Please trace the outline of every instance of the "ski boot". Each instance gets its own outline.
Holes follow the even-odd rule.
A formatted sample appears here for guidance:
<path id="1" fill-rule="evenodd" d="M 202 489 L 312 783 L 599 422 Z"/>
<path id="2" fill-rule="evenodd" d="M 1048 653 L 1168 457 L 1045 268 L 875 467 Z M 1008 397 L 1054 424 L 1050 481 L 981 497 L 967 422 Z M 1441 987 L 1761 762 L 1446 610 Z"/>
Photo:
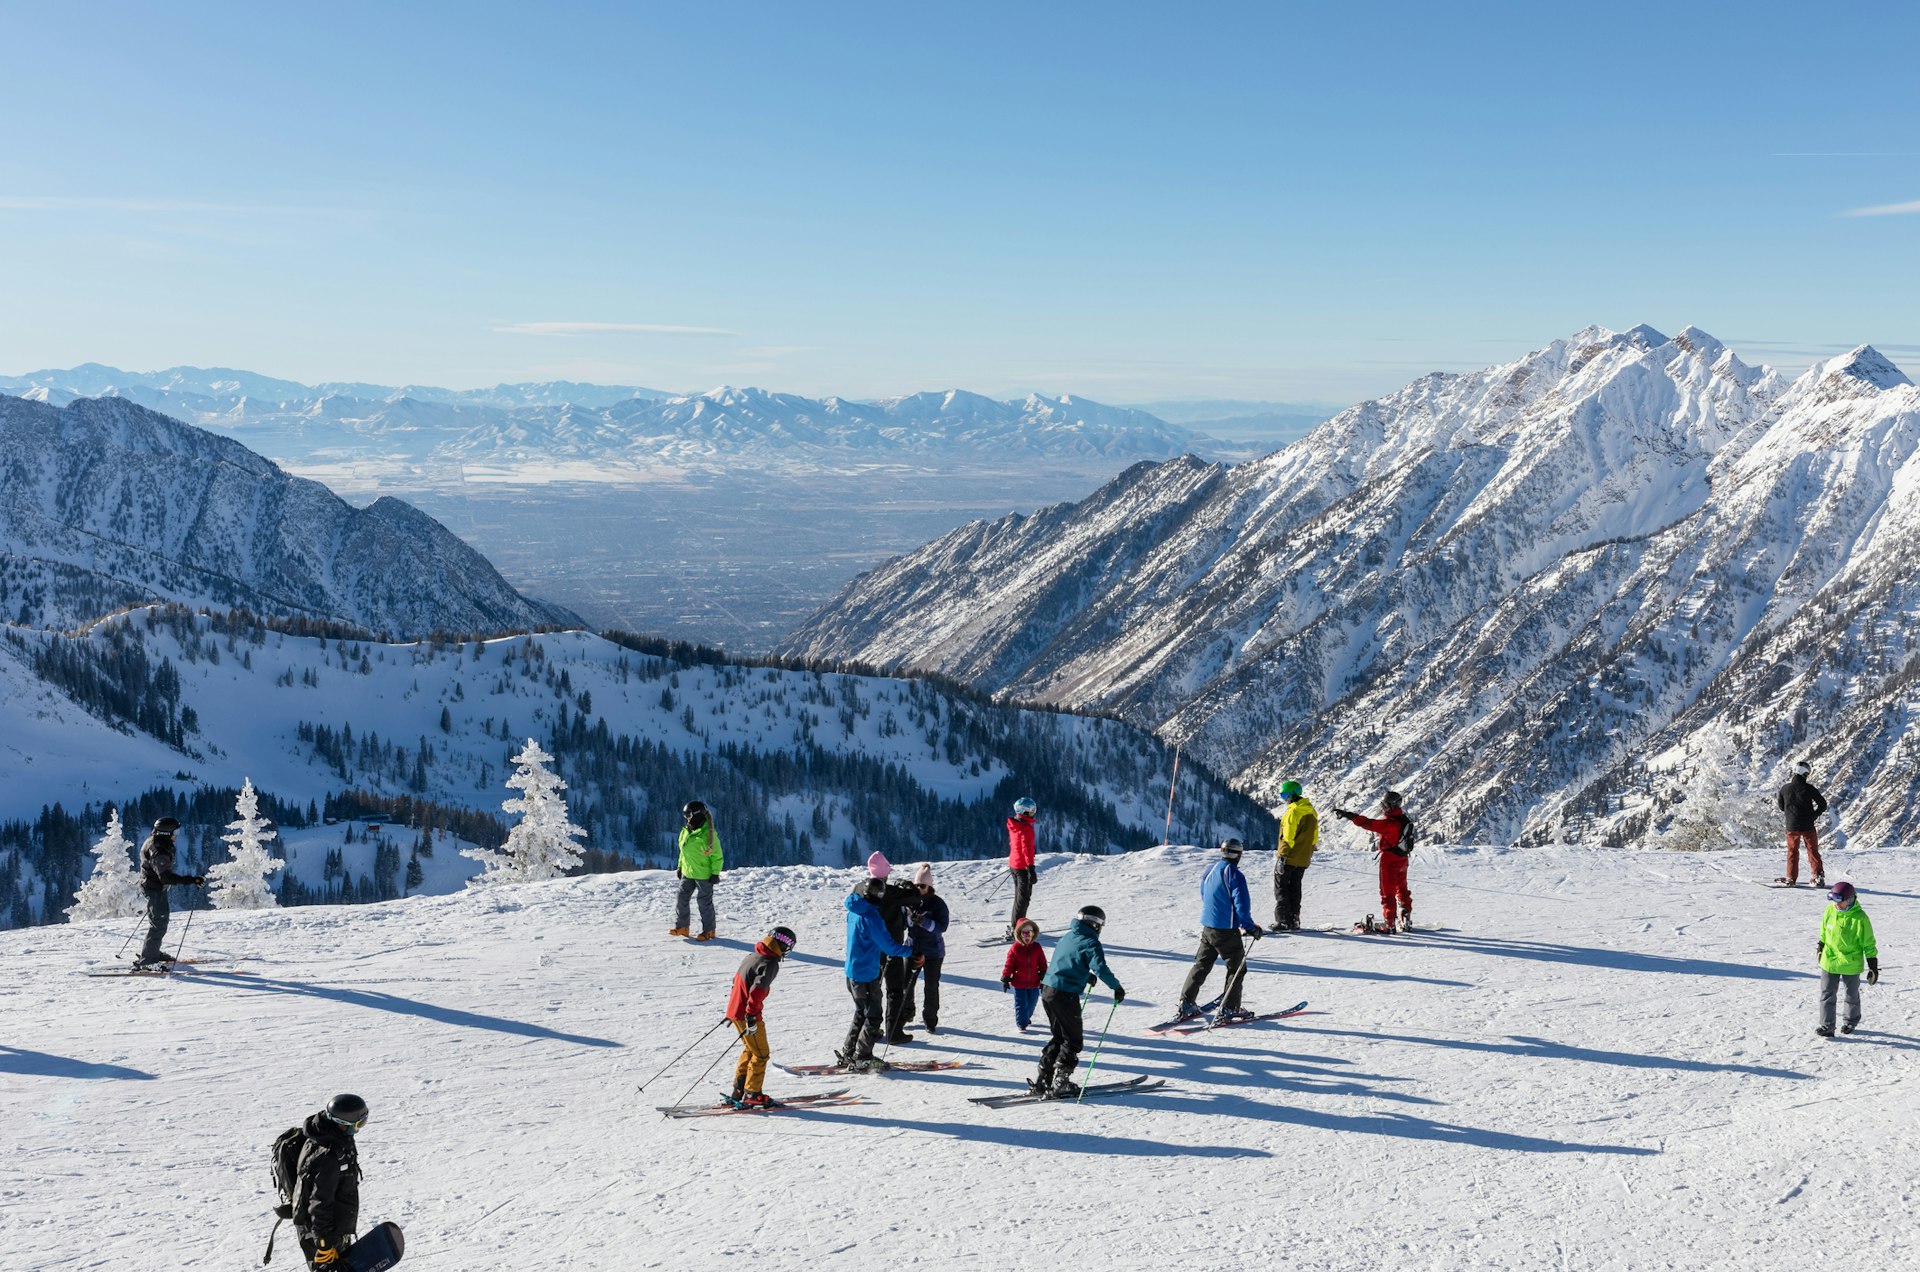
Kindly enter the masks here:
<path id="1" fill-rule="evenodd" d="M 1209 1028 L 1215 1028 L 1241 1021 L 1254 1019 L 1255 1014 L 1252 1010 L 1242 1008 L 1217 1011 L 1210 1021 Z"/>
<path id="2" fill-rule="evenodd" d="M 746 1110 L 757 1110 L 761 1111 L 785 1107 L 762 1092 L 749 1092 L 735 1102 L 736 1107 Z"/>
<path id="3" fill-rule="evenodd" d="M 1045 1093 L 1043 1098 L 1051 1100 L 1068 1100 L 1077 1099 L 1082 1091 L 1082 1087 L 1068 1079 L 1062 1078 L 1057 1080 Z"/>
<path id="4" fill-rule="evenodd" d="M 1823 889 L 1827 886 L 1823 875 L 1816 875 L 1811 882 L 1811 886 L 1816 889 Z"/>
<path id="5" fill-rule="evenodd" d="M 1180 1003 L 1176 1011 L 1176 1020 L 1188 1020 L 1197 1017 L 1202 1013 L 1198 1004 L 1190 1000 Z"/>

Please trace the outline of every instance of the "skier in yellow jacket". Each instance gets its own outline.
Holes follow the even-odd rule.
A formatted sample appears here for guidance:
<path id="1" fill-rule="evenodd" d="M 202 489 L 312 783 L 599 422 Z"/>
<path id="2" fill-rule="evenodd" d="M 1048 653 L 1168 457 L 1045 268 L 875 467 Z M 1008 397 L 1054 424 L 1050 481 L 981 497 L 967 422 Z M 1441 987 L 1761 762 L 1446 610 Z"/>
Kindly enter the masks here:
<path id="1" fill-rule="evenodd" d="M 1274 925 L 1268 930 L 1276 932 L 1299 930 L 1303 877 L 1318 843 L 1319 827 L 1317 812 L 1304 795 L 1301 782 L 1288 779 L 1281 784 L 1280 795 L 1284 808 L 1280 825 L 1278 849 L 1276 853 L 1274 882 L 1276 903 Z"/>

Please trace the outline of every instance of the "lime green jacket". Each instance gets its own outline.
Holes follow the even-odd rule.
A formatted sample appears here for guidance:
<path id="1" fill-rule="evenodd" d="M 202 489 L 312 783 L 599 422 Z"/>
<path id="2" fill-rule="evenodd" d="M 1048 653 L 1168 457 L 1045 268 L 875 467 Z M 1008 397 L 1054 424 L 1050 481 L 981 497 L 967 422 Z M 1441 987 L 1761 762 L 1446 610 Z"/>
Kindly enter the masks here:
<path id="1" fill-rule="evenodd" d="M 1819 940 L 1821 944 L 1820 962 L 1823 971 L 1843 975 L 1857 975 L 1863 971 L 1865 959 L 1878 958 L 1877 945 L 1870 920 L 1857 899 L 1852 906 L 1844 910 L 1833 904 L 1828 905 L 1822 919 Z"/>
<path id="2" fill-rule="evenodd" d="M 682 877 L 695 880 L 713 878 L 723 871 L 722 845 L 717 831 L 710 822 L 698 830 L 683 828 L 679 836 L 679 869 Z"/>
<path id="3" fill-rule="evenodd" d="M 1286 866 L 1307 867 L 1317 846 L 1319 825 L 1316 811 L 1306 797 L 1302 796 L 1287 805 L 1280 824 L 1280 855 Z"/>

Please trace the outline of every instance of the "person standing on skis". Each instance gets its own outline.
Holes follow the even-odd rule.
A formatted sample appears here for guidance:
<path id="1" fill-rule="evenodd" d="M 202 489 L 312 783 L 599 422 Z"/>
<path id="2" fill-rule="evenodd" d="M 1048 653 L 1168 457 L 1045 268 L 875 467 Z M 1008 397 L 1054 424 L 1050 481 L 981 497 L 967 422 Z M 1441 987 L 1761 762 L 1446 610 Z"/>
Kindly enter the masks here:
<path id="1" fill-rule="evenodd" d="M 1115 1004 L 1125 1001 L 1125 991 L 1107 964 L 1100 936 L 1106 920 L 1103 908 L 1092 905 L 1084 906 L 1056 946 L 1051 964 L 1043 983 L 1041 1000 L 1051 1028 L 1051 1038 L 1041 1054 L 1039 1072 L 1029 1089 L 1047 1098 L 1074 1098 L 1080 1094 L 1080 1086 L 1071 1081 L 1084 1041 L 1082 997 L 1097 980 L 1106 982 L 1113 991 Z"/>
<path id="2" fill-rule="evenodd" d="M 1270 931 L 1291 931 L 1300 929 L 1303 878 L 1318 844 L 1319 826 L 1316 810 L 1304 795 L 1302 784 L 1290 778 L 1281 784 L 1279 793 L 1284 809 L 1280 822 L 1279 839 L 1275 862 L 1275 922 Z"/>
<path id="3" fill-rule="evenodd" d="M 1027 914 L 1037 873 L 1035 820 L 1038 806 L 1031 797 L 1022 797 L 1015 801 L 1013 814 L 1006 822 L 1009 842 L 1008 871 L 1012 877 L 1013 891 L 1012 910 L 1004 938 L 1012 941 L 1016 926 Z"/>
<path id="4" fill-rule="evenodd" d="M 907 958 L 913 947 L 891 937 L 878 907 L 887 885 L 883 879 L 870 878 L 845 899 L 846 921 L 846 942 L 843 969 L 849 994 L 854 1000 L 854 1015 L 842 1048 L 836 1054 L 836 1061 L 850 1071 L 865 1072 L 884 1066 L 873 1056 L 873 1048 L 881 1032 L 884 1016 L 882 996 L 882 960 L 886 957 Z"/>
<path id="5" fill-rule="evenodd" d="M 181 825 L 174 817 L 163 817 L 157 821 L 140 850 L 140 887 L 145 903 L 149 926 L 145 942 L 135 962 L 136 968 L 147 969 L 163 967 L 175 960 L 163 952 L 162 944 L 170 923 L 171 908 L 168 888 L 175 885 L 202 886 L 205 881 L 204 876 L 175 873 L 176 857 L 175 835 Z"/>
<path id="6" fill-rule="evenodd" d="M 715 940 L 717 933 L 713 890 L 723 873 L 723 856 L 721 842 L 707 806 L 696 800 L 683 805 L 683 828 L 679 835 L 676 873 L 680 880 L 676 904 L 675 926 L 668 931 L 671 936 L 689 937 L 692 902 L 697 894 L 701 931 L 692 939 L 703 942 Z"/>
<path id="7" fill-rule="evenodd" d="M 1777 794 L 1776 804 L 1784 815 L 1787 853 L 1787 873 L 1774 882 L 1790 886 L 1797 884 L 1800 849 L 1805 847 L 1813 886 L 1817 888 L 1825 886 L 1824 871 L 1815 821 L 1828 807 L 1827 799 L 1809 782 L 1810 766 L 1805 760 L 1794 763 L 1791 779 Z"/>
<path id="8" fill-rule="evenodd" d="M 1406 932 L 1411 930 L 1412 899 L 1408 882 L 1408 867 L 1412 844 L 1411 825 L 1403 810 L 1401 793 L 1390 790 L 1383 795 L 1380 818 L 1374 818 L 1339 808 L 1333 810 L 1336 815 L 1373 834 L 1379 862 L 1379 878 L 1382 918 L 1388 931 Z"/>
<path id="9" fill-rule="evenodd" d="M 1203 877 L 1200 890 L 1202 907 L 1200 945 L 1181 990 L 1178 1014 L 1182 1019 L 1200 1015 L 1197 997 L 1218 958 L 1226 960 L 1225 988 L 1215 1022 L 1252 1015 L 1240 1007 L 1247 962 L 1246 941 L 1258 941 L 1261 933 L 1251 914 L 1250 889 L 1238 864 L 1244 850 L 1240 839 L 1230 837 L 1220 846 L 1219 859 L 1212 863 Z"/>
<path id="10" fill-rule="evenodd" d="M 743 960 L 733 978 L 725 1019 L 732 1022 L 743 1044 L 729 1100 L 739 1108 L 767 1108 L 773 1104 L 762 1088 L 770 1057 L 770 1046 L 764 1022 L 764 1004 L 784 958 L 795 946 L 798 938 L 789 927 L 775 925 Z"/>

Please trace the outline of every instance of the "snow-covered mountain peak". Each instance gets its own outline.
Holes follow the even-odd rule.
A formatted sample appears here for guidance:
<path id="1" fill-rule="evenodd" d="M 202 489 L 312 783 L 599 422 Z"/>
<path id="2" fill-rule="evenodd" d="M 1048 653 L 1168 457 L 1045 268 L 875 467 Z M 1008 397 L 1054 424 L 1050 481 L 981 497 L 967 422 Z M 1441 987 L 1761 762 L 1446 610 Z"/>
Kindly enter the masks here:
<path id="1" fill-rule="evenodd" d="M 1838 357 L 1816 364 L 1802 378 L 1805 382 L 1816 383 L 1844 377 L 1867 389 L 1879 391 L 1912 385 L 1912 381 L 1893 363 L 1872 346 L 1863 344 Z"/>

